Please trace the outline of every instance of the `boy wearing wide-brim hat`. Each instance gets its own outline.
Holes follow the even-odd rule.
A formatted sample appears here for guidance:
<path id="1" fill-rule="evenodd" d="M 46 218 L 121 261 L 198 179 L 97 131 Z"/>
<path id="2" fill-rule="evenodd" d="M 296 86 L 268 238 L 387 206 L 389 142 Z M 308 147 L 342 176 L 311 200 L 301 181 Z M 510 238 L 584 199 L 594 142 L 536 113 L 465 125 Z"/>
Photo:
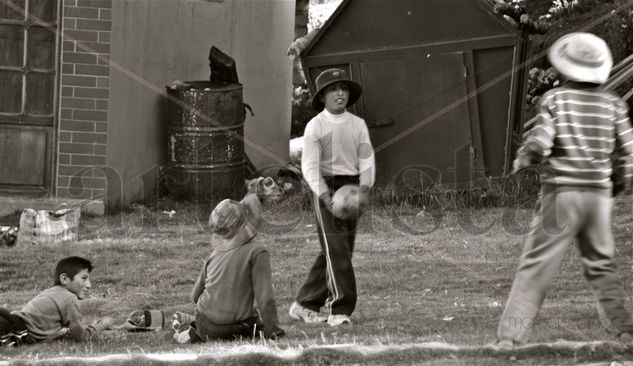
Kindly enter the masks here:
<path id="1" fill-rule="evenodd" d="M 352 256 L 356 231 L 357 218 L 345 219 L 336 217 L 332 212 L 332 194 L 339 188 L 347 184 L 359 184 L 359 198 L 361 210 L 367 207 L 369 199 L 369 192 L 374 183 L 375 177 L 374 153 L 365 121 L 345 109 L 357 102 L 362 92 L 361 86 L 349 78 L 344 69 L 332 68 L 321 72 L 316 79 L 316 90 L 312 99 L 312 107 L 319 112 L 306 126 L 303 139 L 302 174 L 309 186 L 312 198 L 321 250 L 289 310 L 290 317 L 310 323 L 327 321 L 331 326 L 351 323 L 350 316 L 355 308 L 357 297 L 355 277 L 352 262 Z M 325 313 L 320 313 L 321 307 L 325 307 Z"/>
<path id="2" fill-rule="evenodd" d="M 256 195 L 250 192 L 240 201 L 225 199 L 214 208 L 209 218 L 209 225 L 214 234 L 212 239 L 213 251 L 204 261 L 200 274 L 191 292 L 192 301 L 196 304 L 194 334 L 189 333 L 186 338 L 181 337 L 182 330 L 177 330 L 174 338 L 178 341 L 189 341 L 189 336 L 193 336 L 191 341 L 203 341 L 217 339 L 234 339 L 242 337 L 251 337 L 255 334 L 269 338 L 280 337 L 286 333 L 279 326 L 276 304 L 272 285 L 270 257 L 269 252 L 256 238 L 261 212 L 261 205 Z M 175 321 L 182 327 L 183 314 L 177 313 Z"/>
<path id="3" fill-rule="evenodd" d="M 525 135 L 513 166 L 513 173 L 532 165 L 540 165 L 541 171 L 542 191 L 508 300 L 500 320 L 497 334 L 499 347 L 507 348 L 527 342 L 532 330 L 551 323 L 536 318 L 549 286 L 558 272 L 569 244 L 576 239 L 587 279 L 597 297 L 599 310 L 604 316 L 606 325 L 621 339 L 629 338 L 633 328 L 633 319 L 624 306 L 626 295 L 616 272 L 614 239 L 610 228 L 613 197 L 629 185 L 633 174 L 633 137 L 626 103 L 611 93 L 603 91 L 600 87 L 608 78 L 613 63 L 610 50 L 603 40 L 591 33 L 573 33 L 562 37 L 553 44 L 548 55 L 551 63 L 563 77 L 564 82 L 560 87 L 550 90 L 542 97 L 537 115 L 530 122 L 533 126 Z"/>

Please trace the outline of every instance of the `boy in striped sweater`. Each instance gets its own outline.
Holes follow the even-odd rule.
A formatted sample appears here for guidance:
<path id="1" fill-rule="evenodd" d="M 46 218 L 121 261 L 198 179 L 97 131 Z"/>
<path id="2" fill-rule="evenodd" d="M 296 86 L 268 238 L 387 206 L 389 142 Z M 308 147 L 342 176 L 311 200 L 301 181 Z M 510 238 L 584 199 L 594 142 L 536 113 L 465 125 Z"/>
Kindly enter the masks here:
<path id="1" fill-rule="evenodd" d="M 529 123 L 533 126 L 526 134 L 513 165 L 513 174 L 531 165 L 541 165 L 542 191 L 509 297 L 498 327 L 498 346 L 505 349 L 527 342 L 532 330 L 538 326 L 537 314 L 545 297 L 547 289 L 557 273 L 569 244 L 576 239 L 585 270 L 584 274 L 597 297 L 599 310 L 608 318 L 609 328 L 623 340 L 630 339 L 633 332 L 633 319 L 624 306 L 626 295 L 616 272 L 614 239 L 610 229 L 613 197 L 629 185 L 633 174 L 633 137 L 626 103 L 619 98 L 600 89 L 600 85 L 607 80 L 612 66 L 612 56 L 604 40 L 590 33 L 573 33 L 562 37 L 553 44 L 548 53 L 550 62 L 565 79 L 560 87 L 548 91 L 542 98 L 538 113 Z"/>

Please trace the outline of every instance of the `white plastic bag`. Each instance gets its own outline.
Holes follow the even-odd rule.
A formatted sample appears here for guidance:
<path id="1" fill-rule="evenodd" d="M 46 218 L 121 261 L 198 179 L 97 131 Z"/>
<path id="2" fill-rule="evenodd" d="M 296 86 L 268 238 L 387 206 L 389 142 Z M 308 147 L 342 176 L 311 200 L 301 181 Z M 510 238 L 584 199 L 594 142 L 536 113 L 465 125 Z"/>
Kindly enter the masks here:
<path id="1" fill-rule="evenodd" d="M 54 211 L 46 210 L 36 210 L 28 208 L 24 209 L 21 215 L 17 243 L 18 245 L 29 244 L 37 245 L 44 244 L 58 244 L 76 240 L 79 225 L 80 213 L 80 207 L 75 207 L 71 208 L 65 208 Z"/>

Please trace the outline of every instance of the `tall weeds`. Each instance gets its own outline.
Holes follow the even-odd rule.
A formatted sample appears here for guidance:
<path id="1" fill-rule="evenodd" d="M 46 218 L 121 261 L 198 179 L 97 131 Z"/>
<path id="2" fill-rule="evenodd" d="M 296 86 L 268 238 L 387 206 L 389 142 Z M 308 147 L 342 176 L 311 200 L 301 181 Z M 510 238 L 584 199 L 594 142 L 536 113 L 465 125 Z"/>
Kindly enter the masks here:
<path id="1" fill-rule="evenodd" d="M 440 182 L 436 182 L 424 190 L 414 193 L 399 193 L 393 189 L 385 189 L 377 188 L 372 193 L 372 204 L 377 205 L 405 205 L 425 208 L 429 210 L 452 211 L 468 208 L 511 207 L 524 208 L 532 206 L 540 189 L 539 177 L 536 171 L 528 170 L 516 175 L 505 177 L 495 177 L 471 183 L 469 187 L 455 188 Z"/>

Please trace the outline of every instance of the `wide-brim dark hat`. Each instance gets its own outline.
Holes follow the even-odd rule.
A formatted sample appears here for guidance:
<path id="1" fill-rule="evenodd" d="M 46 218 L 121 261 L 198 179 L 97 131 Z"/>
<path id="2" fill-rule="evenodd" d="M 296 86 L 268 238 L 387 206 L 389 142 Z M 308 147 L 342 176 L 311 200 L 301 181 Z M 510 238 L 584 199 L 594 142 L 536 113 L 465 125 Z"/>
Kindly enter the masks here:
<path id="1" fill-rule="evenodd" d="M 324 109 L 324 105 L 322 101 L 320 101 L 320 96 L 326 87 L 337 82 L 343 82 L 349 87 L 349 98 L 346 107 L 350 106 L 357 102 L 362 93 L 362 87 L 356 82 L 350 79 L 349 78 L 344 70 L 335 68 L 325 70 L 318 75 L 316 79 L 316 91 L 313 96 L 312 101 L 312 108 L 317 111 L 320 111 Z"/>

